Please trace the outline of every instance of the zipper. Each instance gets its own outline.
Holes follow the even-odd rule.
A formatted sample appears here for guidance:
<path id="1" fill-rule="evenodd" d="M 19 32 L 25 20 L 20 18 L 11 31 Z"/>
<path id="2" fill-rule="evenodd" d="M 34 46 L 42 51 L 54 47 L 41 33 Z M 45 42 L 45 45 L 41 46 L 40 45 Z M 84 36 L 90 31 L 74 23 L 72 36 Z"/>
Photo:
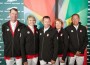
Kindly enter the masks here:
<path id="1" fill-rule="evenodd" d="M 12 35 L 11 31 L 12 33 L 12 31 L 10 27 L 7 27 L 10 29 L 10 33 L 12 37 L 12 42 L 11 43 L 12 45 L 11 49 L 12 47 L 11 51 L 12 49 L 11 53 L 12 52 L 11 56 L 12 54 L 12 58 L 13 56 L 13 50 L 14 38 Z"/>
<path id="2" fill-rule="evenodd" d="M 12 39 L 12 43 L 11 41 L 12 47 L 11 51 L 12 49 L 12 58 L 13 56 L 13 50 L 14 38 L 12 35 L 12 33 L 11 33 Z M 9 30 L 11 31 L 11 29 Z"/>
<path id="3" fill-rule="evenodd" d="M 42 47 L 41 53 L 41 57 L 42 59 L 43 47 L 44 42 L 44 38 L 43 36 Z"/>
<path id="4" fill-rule="evenodd" d="M 35 34 L 34 37 L 34 51 L 36 51 L 35 48 L 36 47 L 35 44 L 36 46 L 35 41 Z"/>
<path id="5" fill-rule="evenodd" d="M 78 45 L 79 47 L 79 41 L 78 32 L 77 30 L 77 35 Z"/>
<path id="6" fill-rule="evenodd" d="M 12 58 L 13 56 L 13 46 L 14 42 L 12 38 Z"/>

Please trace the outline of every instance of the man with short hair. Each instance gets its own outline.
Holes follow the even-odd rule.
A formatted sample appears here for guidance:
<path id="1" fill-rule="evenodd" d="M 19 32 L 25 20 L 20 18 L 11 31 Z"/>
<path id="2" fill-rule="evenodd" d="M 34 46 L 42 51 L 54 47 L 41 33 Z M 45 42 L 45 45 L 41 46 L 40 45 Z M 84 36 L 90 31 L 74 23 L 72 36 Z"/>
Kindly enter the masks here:
<path id="1" fill-rule="evenodd" d="M 74 65 L 76 59 L 76 64 L 79 65 L 83 65 L 84 59 L 84 51 L 87 45 L 88 41 L 87 30 L 85 26 L 81 25 L 80 21 L 79 23 L 80 19 L 80 18 L 78 14 L 73 14 L 71 20 L 72 20 L 72 24 L 67 27 L 66 26 L 66 31 L 69 37 L 69 46 L 68 44 L 69 48 L 69 52 L 68 50 L 69 54 L 68 52 L 69 60 L 69 65 Z"/>
<path id="2" fill-rule="evenodd" d="M 10 8 L 10 14 L 9 12 L 10 18 L 10 20 L 2 25 L 2 31 L 3 35 L 2 33 L 4 44 L 4 57 L 7 65 L 14 65 L 15 61 L 16 63 L 16 65 L 22 65 L 22 60 L 20 46 L 20 32 L 22 28 L 22 27 L 25 25 L 21 23 L 17 20 L 18 16 L 18 10 L 16 8 L 12 8 L 11 10 Z"/>
<path id="3" fill-rule="evenodd" d="M 40 65 L 47 65 L 45 64 L 50 65 L 54 65 L 57 57 L 58 49 L 58 40 L 57 31 L 50 26 L 51 21 L 49 16 L 45 16 L 44 15 L 43 20 L 44 27 L 40 29 L 39 34 L 39 53 Z"/>

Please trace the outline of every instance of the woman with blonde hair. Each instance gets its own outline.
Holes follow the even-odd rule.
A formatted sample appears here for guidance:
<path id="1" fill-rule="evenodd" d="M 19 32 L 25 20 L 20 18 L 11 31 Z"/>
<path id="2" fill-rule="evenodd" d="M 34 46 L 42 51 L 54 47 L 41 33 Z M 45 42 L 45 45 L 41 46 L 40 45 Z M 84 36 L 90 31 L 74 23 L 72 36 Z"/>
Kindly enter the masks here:
<path id="1" fill-rule="evenodd" d="M 25 65 L 37 65 L 38 57 L 38 42 L 39 44 L 38 39 L 38 29 L 37 29 L 35 24 L 36 22 L 36 20 L 34 16 L 30 15 L 27 17 L 27 26 L 22 29 L 21 32 L 21 36 L 19 37 L 21 37 L 20 41 L 21 45 L 21 51 L 23 63 Z"/>

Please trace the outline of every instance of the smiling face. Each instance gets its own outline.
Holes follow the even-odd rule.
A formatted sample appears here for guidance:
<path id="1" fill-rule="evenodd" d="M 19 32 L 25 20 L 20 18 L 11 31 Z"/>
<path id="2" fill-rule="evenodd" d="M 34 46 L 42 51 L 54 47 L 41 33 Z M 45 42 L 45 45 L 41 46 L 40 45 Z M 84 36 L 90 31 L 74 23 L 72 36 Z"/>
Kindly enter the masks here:
<path id="1" fill-rule="evenodd" d="M 61 29 L 62 27 L 62 23 L 60 21 L 56 21 L 55 25 L 56 27 L 56 29 Z"/>
<path id="2" fill-rule="evenodd" d="M 35 20 L 33 17 L 30 17 L 27 19 L 28 25 L 33 26 L 34 26 L 36 21 Z"/>
<path id="3" fill-rule="evenodd" d="M 51 20 L 48 18 L 44 18 L 44 20 L 43 18 L 44 28 L 48 28 L 50 26 Z"/>
<path id="4" fill-rule="evenodd" d="M 9 16 L 10 14 L 10 19 L 13 23 L 14 22 L 17 20 L 18 16 L 18 12 L 12 9 L 12 11 L 11 9 Z"/>
<path id="5" fill-rule="evenodd" d="M 79 17 L 78 15 L 76 15 L 72 16 L 72 20 L 71 18 L 73 25 L 78 25 L 79 23 L 80 18 Z"/>

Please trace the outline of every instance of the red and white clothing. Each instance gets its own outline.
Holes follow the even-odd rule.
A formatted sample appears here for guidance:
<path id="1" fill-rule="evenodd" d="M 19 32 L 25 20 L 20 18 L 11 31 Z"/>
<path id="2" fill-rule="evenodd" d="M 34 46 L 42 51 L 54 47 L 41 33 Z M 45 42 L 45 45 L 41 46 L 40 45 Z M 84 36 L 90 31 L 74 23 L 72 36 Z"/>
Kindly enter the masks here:
<path id="1" fill-rule="evenodd" d="M 76 64 L 79 65 L 83 65 L 84 59 L 84 52 L 88 43 L 88 41 L 87 30 L 85 26 L 81 25 L 80 21 L 79 23 L 76 27 L 73 23 L 69 26 L 65 28 L 67 29 L 65 29 L 67 33 L 69 38 L 68 47 L 68 51 L 69 61 L 69 65 L 74 65 L 76 59 Z M 77 51 L 81 53 L 80 54 L 79 56 L 76 56 Z"/>
<path id="2" fill-rule="evenodd" d="M 37 30 L 36 26 L 29 26 L 29 25 L 25 27 L 21 30 L 20 45 L 21 43 L 21 51 L 23 63 L 26 62 L 28 62 L 28 65 L 36 65 L 38 60 L 38 51 L 39 53 L 38 46 L 39 42 L 38 41 L 39 37 L 38 39 L 38 28 Z"/>
<path id="3" fill-rule="evenodd" d="M 9 21 L 5 23 L 2 25 L 2 31 L 3 35 L 2 33 L 4 44 L 4 59 L 6 60 L 6 64 L 9 65 L 13 65 L 15 63 L 18 65 L 22 65 L 22 60 L 20 46 L 20 30 L 23 28 L 24 24 L 23 24 L 18 21 L 17 21 L 13 23 L 12 21 Z"/>
<path id="4" fill-rule="evenodd" d="M 11 22 L 10 20 L 10 24 L 13 32 L 15 32 L 16 27 L 18 22 L 17 21 L 15 22 Z"/>

